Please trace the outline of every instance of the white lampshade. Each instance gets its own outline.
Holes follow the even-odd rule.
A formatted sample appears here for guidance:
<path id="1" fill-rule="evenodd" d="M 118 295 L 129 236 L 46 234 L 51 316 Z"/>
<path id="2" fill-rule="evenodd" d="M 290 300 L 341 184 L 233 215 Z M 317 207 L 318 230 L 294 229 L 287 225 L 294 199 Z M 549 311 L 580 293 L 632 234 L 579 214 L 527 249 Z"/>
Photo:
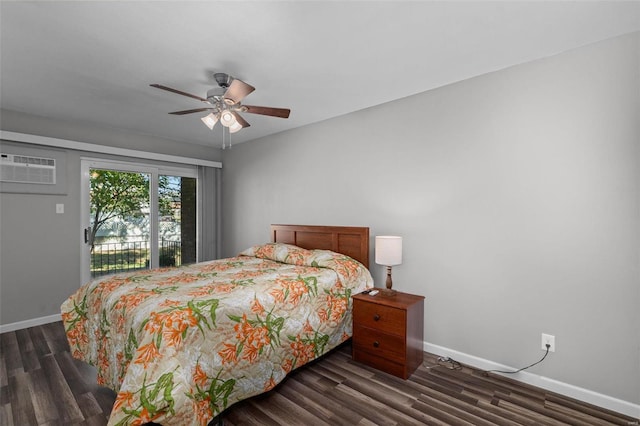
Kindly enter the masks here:
<path id="1" fill-rule="evenodd" d="M 211 113 L 206 116 L 201 118 L 201 119 L 206 126 L 211 130 L 212 130 L 218 120 L 218 116 L 212 113 Z"/>
<path id="2" fill-rule="evenodd" d="M 220 120 L 221 124 L 225 126 L 226 127 L 233 127 L 236 123 L 237 125 L 237 121 L 234 114 L 230 111 L 224 111 L 221 113 Z"/>
<path id="3" fill-rule="evenodd" d="M 375 263 L 386 266 L 391 266 L 400 265 L 402 262 L 402 237 L 398 236 L 375 236 Z"/>
<path id="4" fill-rule="evenodd" d="M 231 133 L 235 133 L 243 128 L 243 127 L 240 123 L 236 121 L 235 123 L 230 126 L 229 127 L 229 132 Z"/>

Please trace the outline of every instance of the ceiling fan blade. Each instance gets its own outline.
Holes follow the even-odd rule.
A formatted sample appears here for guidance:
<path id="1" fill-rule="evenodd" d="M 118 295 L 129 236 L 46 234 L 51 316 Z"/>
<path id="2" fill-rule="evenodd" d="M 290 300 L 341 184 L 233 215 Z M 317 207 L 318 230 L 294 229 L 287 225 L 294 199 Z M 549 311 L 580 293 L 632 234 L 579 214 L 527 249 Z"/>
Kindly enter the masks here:
<path id="1" fill-rule="evenodd" d="M 224 95 L 224 101 L 229 105 L 234 105 L 240 102 L 242 99 L 255 90 L 254 87 L 238 79 L 234 79 Z"/>
<path id="2" fill-rule="evenodd" d="M 290 114 L 290 109 L 280 108 L 267 107 L 257 106 L 243 105 L 242 111 L 250 113 L 264 115 L 282 118 L 288 118 Z"/>
<path id="3" fill-rule="evenodd" d="M 165 86 L 158 84 L 152 84 L 149 86 L 164 90 L 184 96 L 190 97 L 199 100 L 203 102 L 208 102 L 207 99 L 191 94 L 175 89 Z"/>
<path id="4" fill-rule="evenodd" d="M 214 108 L 197 108 L 199 109 L 194 109 L 186 110 L 171 112 L 168 114 L 178 115 L 182 115 L 200 112 L 214 110 Z"/>

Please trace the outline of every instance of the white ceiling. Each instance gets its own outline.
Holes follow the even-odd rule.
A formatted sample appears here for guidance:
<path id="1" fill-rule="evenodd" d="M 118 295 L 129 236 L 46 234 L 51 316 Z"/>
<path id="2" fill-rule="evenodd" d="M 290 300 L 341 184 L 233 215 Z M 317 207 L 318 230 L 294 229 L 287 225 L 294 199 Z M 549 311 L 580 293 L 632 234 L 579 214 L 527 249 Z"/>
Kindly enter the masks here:
<path id="1" fill-rule="evenodd" d="M 159 1 L 59 2 L 0 2 L 1 46 L 0 107 L 52 118 L 125 129 L 132 132 L 206 145 L 221 145 L 219 124 L 212 132 L 198 120 L 203 114 L 175 117 L 167 112 L 202 107 L 199 101 L 149 87 L 154 82 L 204 97 L 208 89 L 215 86 L 212 72 L 226 72 L 257 87 L 243 102 L 248 104 L 291 108 L 289 120 L 244 114 L 251 127 L 232 135 L 235 144 L 359 110 L 471 77 L 554 54 L 622 34 L 640 30 L 640 2 L 537 2 L 455 2 L 397 1 L 375 2 L 351 1 L 235 1 L 181 2 Z"/>

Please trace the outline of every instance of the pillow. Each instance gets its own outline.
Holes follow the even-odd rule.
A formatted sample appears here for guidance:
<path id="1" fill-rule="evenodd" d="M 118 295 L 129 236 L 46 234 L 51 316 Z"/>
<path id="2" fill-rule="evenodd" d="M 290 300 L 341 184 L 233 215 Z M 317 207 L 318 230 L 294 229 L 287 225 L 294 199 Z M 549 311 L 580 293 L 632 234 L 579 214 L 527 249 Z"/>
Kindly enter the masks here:
<path id="1" fill-rule="evenodd" d="M 255 246 L 241 252 L 240 255 L 272 260 L 287 264 L 300 265 L 333 269 L 344 280 L 358 279 L 360 277 L 364 277 L 368 286 L 373 286 L 373 281 L 368 270 L 359 262 L 346 255 L 337 253 L 329 250 L 308 250 L 294 245 L 279 243 L 269 243 Z"/>
<path id="2" fill-rule="evenodd" d="M 305 261 L 313 255 L 313 251 L 304 249 L 293 245 L 280 243 L 268 243 L 266 244 L 254 246 L 240 253 L 240 255 L 249 256 L 258 258 L 267 259 L 289 264 L 315 266 Z"/>

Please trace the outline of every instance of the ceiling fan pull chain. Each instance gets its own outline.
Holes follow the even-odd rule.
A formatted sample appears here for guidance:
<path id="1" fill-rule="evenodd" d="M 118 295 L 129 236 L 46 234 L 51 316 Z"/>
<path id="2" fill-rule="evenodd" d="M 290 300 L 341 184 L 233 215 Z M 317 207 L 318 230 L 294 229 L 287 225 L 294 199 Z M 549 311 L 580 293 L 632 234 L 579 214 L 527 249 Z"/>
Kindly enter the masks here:
<path id="1" fill-rule="evenodd" d="M 231 148 L 230 129 L 226 126 L 222 126 L 222 148 L 223 150 L 227 148 L 227 146 L 230 150 Z M 226 144 L 225 142 L 226 139 Z"/>
<path id="2" fill-rule="evenodd" d="M 225 143 L 225 136 L 227 133 L 227 128 L 226 126 L 222 126 L 222 149 L 224 150 L 226 148 Z"/>

